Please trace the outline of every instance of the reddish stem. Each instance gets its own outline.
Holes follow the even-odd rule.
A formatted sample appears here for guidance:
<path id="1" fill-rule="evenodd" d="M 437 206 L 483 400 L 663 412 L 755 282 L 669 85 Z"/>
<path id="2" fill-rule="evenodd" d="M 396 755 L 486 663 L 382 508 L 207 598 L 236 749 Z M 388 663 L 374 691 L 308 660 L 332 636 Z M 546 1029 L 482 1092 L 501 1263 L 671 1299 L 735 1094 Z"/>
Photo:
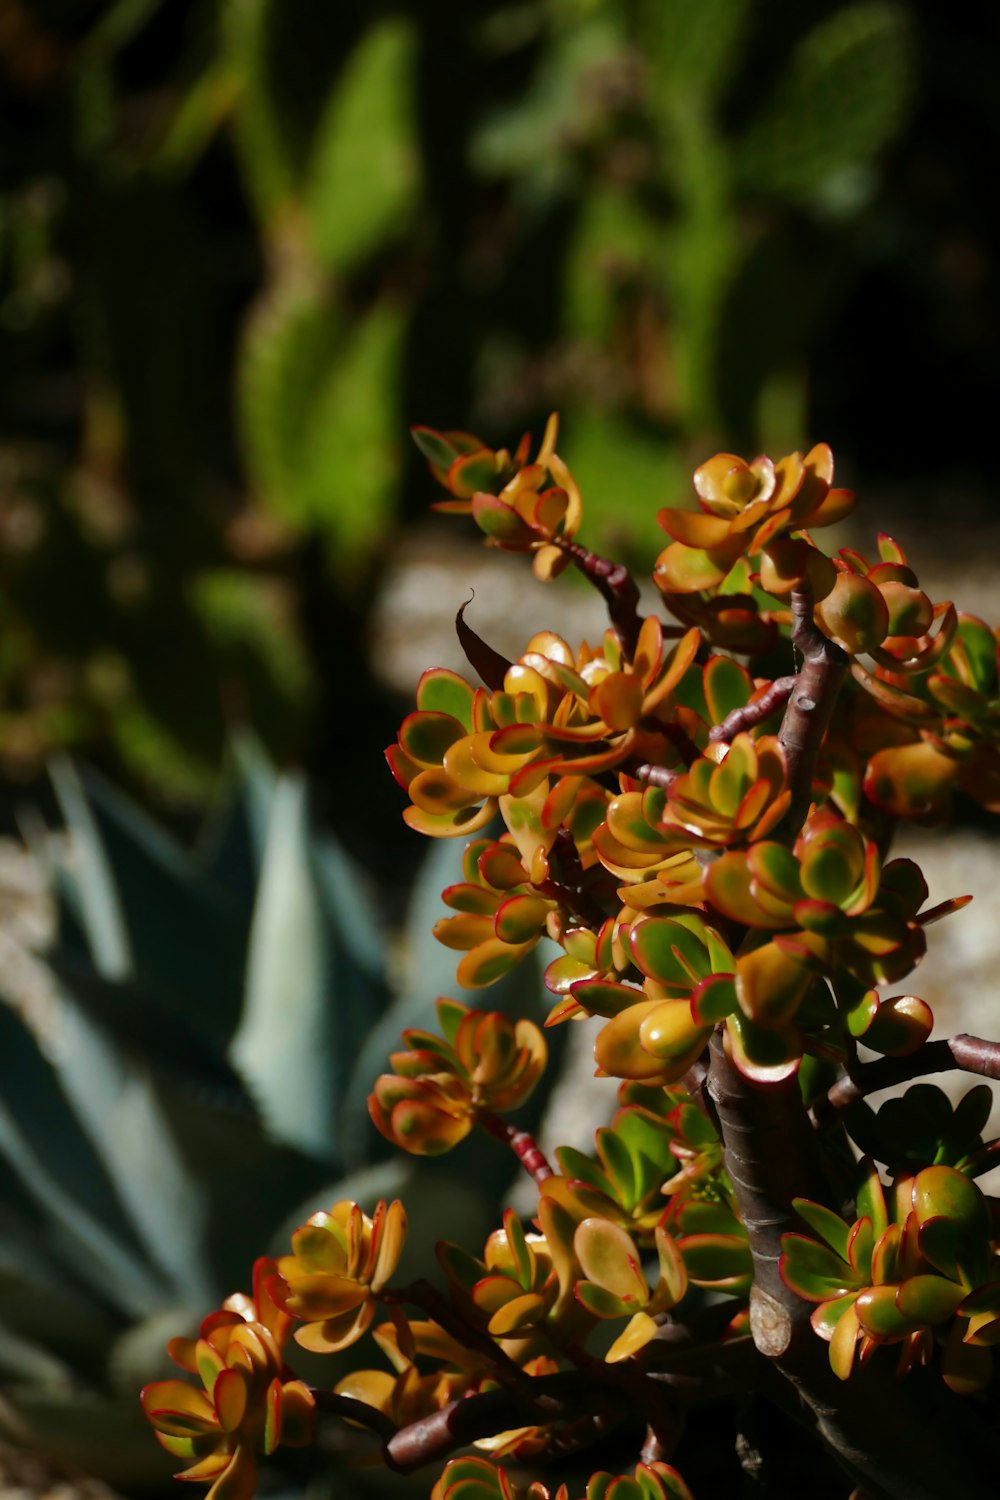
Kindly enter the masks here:
<path id="1" fill-rule="evenodd" d="M 739 734 L 755 728 L 787 703 L 798 681 L 796 676 L 786 676 L 774 680 L 760 697 L 741 707 L 733 710 L 719 723 L 710 729 L 709 738 L 710 743 L 729 742 Z"/>
<path id="2" fill-rule="evenodd" d="M 476 1119 L 490 1134 L 510 1147 L 533 1180 L 539 1185 L 555 1174 L 532 1134 L 520 1130 L 490 1111 L 479 1111 Z"/>
<path id="3" fill-rule="evenodd" d="M 631 661 L 635 651 L 641 625 L 638 613 L 640 598 L 638 586 L 628 569 L 623 564 L 614 563 L 573 541 L 556 538 L 554 543 L 570 557 L 576 566 L 601 594 L 605 601 L 611 623 L 621 643 L 623 654 Z"/>
<path id="4" fill-rule="evenodd" d="M 621 768 L 624 774 L 655 787 L 668 788 L 681 772 L 647 762 L 635 763 L 626 762 Z"/>

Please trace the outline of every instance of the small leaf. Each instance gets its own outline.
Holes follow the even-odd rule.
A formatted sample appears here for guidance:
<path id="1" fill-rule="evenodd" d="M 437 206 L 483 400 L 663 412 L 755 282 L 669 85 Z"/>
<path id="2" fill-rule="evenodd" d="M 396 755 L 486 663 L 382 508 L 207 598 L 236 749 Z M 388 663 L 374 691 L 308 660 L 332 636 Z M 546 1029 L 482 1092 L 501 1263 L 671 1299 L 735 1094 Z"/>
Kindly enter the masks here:
<path id="1" fill-rule="evenodd" d="M 954 1314 L 964 1296 L 964 1288 L 945 1277 L 926 1274 L 909 1277 L 903 1282 L 897 1292 L 897 1303 L 901 1312 L 919 1324 L 934 1325 L 945 1321 Z"/>
<path id="2" fill-rule="evenodd" d="M 821 1239 L 846 1263 L 848 1259 L 847 1249 L 849 1226 L 841 1217 L 822 1205 L 803 1198 L 794 1198 L 793 1206 L 798 1214 Z"/>
<path id="3" fill-rule="evenodd" d="M 782 1236 L 783 1251 L 780 1262 L 780 1273 L 786 1285 L 808 1301 L 820 1302 L 841 1296 L 865 1283 L 833 1250 L 801 1235 L 791 1233 Z"/>

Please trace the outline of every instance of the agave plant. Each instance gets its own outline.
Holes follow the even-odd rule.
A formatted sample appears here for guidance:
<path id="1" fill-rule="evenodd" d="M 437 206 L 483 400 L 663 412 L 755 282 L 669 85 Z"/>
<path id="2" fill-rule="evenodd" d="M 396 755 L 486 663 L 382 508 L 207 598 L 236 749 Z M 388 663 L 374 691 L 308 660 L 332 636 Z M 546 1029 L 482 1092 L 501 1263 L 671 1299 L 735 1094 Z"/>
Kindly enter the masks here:
<path id="1" fill-rule="evenodd" d="M 284 1227 L 341 1198 L 396 1193 L 406 1176 L 366 1116 L 367 1089 L 401 1028 L 432 1025 L 438 991 L 455 988 L 448 955 L 426 933 L 441 885 L 460 877 L 451 852 L 430 861 L 400 940 L 394 1000 L 383 923 L 361 877 L 339 845 L 314 829 L 302 779 L 276 776 L 253 744 L 236 746 L 225 802 L 190 853 L 99 777 L 62 761 L 52 773 L 69 838 L 33 831 L 29 842 L 51 880 L 59 933 L 47 960 L 58 1000 L 52 1036 L 42 1042 L 13 1005 L 0 1005 L 0 1383 L 0 1433 L 135 1492 L 166 1477 L 170 1461 L 150 1444 L 134 1390 L 164 1372 L 163 1329 L 196 1331 L 202 1307 L 248 1276 L 262 1234 L 280 1241 Z M 477 1186 L 470 1187 L 468 1170 L 421 1165 L 421 1193 L 437 1225 L 488 1219 L 488 1195 L 500 1192 L 508 1158 L 499 1147 L 477 1165 Z M 505 981 L 512 1005 L 539 991 L 536 972 Z M 431 1258 L 418 1236 L 406 1249 L 420 1267 Z"/>

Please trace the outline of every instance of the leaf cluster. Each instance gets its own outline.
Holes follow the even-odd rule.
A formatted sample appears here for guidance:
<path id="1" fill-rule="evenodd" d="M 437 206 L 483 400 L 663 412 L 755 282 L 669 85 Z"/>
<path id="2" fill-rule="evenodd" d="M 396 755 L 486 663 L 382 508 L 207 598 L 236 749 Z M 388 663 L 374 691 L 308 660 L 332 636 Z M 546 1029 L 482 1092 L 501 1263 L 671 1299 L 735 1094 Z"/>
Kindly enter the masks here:
<path id="1" fill-rule="evenodd" d="M 597 647 L 536 633 L 516 662 L 501 658 L 459 617 L 459 633 L 479 682 L 439 668 L 425 673 L 387 761 L 409 800 L 406 821 L 434 839 L 465 838 L 461 880 L 446 887 L 435 937 L 459 958 L 460 983 L 485 990 L 526 961 L 544 936 L 559 951 L 543 974 L 554 1001 L 545 1025 L 600 1023 L 593 1045 L 598 1074 L 620 1079 L 618 1113 L 596 1132 L 594 1154 L 561 1146 L 552 1166 L 530 1132 L 510 1121 L 544 1075 L 548 1046 L 538 1025 L 439 998 L 437 1032 L 411 1027 L 370 1097 L 371 1115 L 383 1135 L 417 1156 L 445 1153 L 478 1127 L 509 1144 L 537 1190 L 532 1223 L 510 1208 L 478 1254 L 445 1240 L 437 1246 L 444 1283 L 393 1284 L 406 1220 L 401 1205 L 380 1203 L 370 1220 L 353 1200 L 313 1216 L 284 1256 L 258 1270 L 265 1298 L 243 1315 L 259 1323 L 273 1304 L 308 1350 L 337 1353 L 371 1333 L 392 1370 L 359 1368 L 328 1390 L 309 1388 L 315 1410 L 367 1426 L 389 1467 L 411 1469 L 470 1444 L 520 1463 L 644 1422 L 647 1439 L 635 1477 L 594 1474 L 586 1494 L 651 1500 L 688 1493 L 669 1464 L 683 1423 L 682 1374 L 710 1405 L 722 1371 L 778 1354 L 752 1310 L 762 1291 L 828 1349 L 840 1379 L 899 1345 L 898 1373 L 933 1364 L 953 1394 L 987 1386 L 1000 1322 L 994 1213 L 972 1176 L 993 1158 L 981 1135 L 989 1100 L 977 1089 L 954 1111 L 926 1084 L 874 1115 L 862 1099 L 881 1067 L 914 1078 L 938 1065 L 931 1010 L 918 996 L 885 994 L 920 963 L 928 925 L 965 905 L 959 896 L 929 909 L 922 871 L 890 853 L 904 786 L 909 812 L 926 812 L 910 731 L 989 807 L 992 782 L 971 772 L 999 749 L 983 699 L 994 690 L 981 627 L 927 598 L 896 542 L 881 536 L 877 564 L 848 548 L 829 557 L 813 533 L 851 512 L 854 495 L 833 485 L 833 456 L 825 445 L 775 461 L 718 454 L 694 474 L 697 508 L 660 515 L 670 540 L 653 573 L 666 615 L 644 612 L 632 577 L 579 542 L 580 493 L 557 453 L 554 417 L 534 458 L 530 438 L 495 452 L 467 433 L 416 431 L 449 513 L 471 517 L 492 547 L 531 555 L 543 579 L 574 566 L 606 599 L 610 627 Z M 479 1457 L 449 1462 L 433 1494 L 441 1500 L 513 1495 L 511 1480 Z M 228 1378 L 206 1393 L 231 1454 L 272 1441 L 256 1418 L 228 1415 Z M 763 1121 L 784 1118 L 798 1131 L 789 1183 L 754 1138 Z M 869 1136 L 892 1179 L 887 1191 L 873 1162 L 857 1186 L 846 1144 Z M 996 1045 L 960 1038 L 961 1065 L 998 1077 Z M 824 1070 L 829 1080 L 808 1120 L 801 1105 Z M 161 1436 L 163 1395 L 145 1396 Z M 929 727 L 947 701 L 950 733 Z M 883 1060 L 864 1064 L 858 1043 Z"/>

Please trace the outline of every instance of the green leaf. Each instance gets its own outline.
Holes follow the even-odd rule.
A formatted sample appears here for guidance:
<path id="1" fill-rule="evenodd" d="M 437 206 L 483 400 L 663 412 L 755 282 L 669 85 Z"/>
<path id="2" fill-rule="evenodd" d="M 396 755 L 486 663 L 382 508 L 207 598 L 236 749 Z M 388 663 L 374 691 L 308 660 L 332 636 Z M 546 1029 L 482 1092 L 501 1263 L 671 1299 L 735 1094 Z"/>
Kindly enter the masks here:
<path id="1" fill-rule="evenodd" d="M 336 1123 L 341 1090 L 361 1037 L 355 1009 L 362 997 L 349 993 L 335 994 L 336 936 L 328 915 L 310 843 L 306 787 L 300 778 L 286 778 L 277 788 L 250 940 L 244 1010 L 229 1054 L 256 1096 L 269 1127 L 279 1139 L 324 1159 L 336 1152 Z"/>
<path id="2" fill-rule="evenodd" d="M 53 770 L 61 789 L 60 796 L 69 827 L 79 838 L 86 827 L 88 860 L 96 866 L 103 860 L 114 887 L 113 906 L 123 927 L 132 971 L 149 976 L 168 1010 L 172 1009 L 191 1032 L 218 1046 L 226 1043 L 236 1025 L 245 959 L 245 910 L 227 891 L 205 876 L 195 860 L 144 812 L 91 769 L 78 771 L 75 792 L 68 793 L 66 766 Z M 125 973 L 109 973 L 101 961 L 103 938 L 93 955 L 105 978 L 122 979 Z"/>
<path id="3" fill-rule="evenodd" d="M 690 1279 L 697 1284 L 733 1283 L 747 1278 L 747 1287 L 753 1272 L 752 1256 L 746 1239 L 739 1235 L 716 1234 L 693 1234 L 684 1236 L 679 1246 Z"/>
<path id="4" fill-rule="evenodd" d="M 231 739 L 227 748 L 227 766 L 220 809 L 211 814 L 200 835 L 200 857 L 206 873 L 230 890 L 238 892 L 248 915 L 252 907 L 264 853 L 277 775 L 261 743 L 252 732 L 244 729 Z"/>
<path id="5" fill-rule="evenodd" d="M 956 1323 L 948 1330 L 941 1356 L 941 1374 L 947 1386 L 960 1395 L 967 1395 L 980 1390 L 991 1378 L 994 1369 L 991 1349 L 968 1344 L 963 1341 L 961 1324 Z"/>
<path id="6" fill-rule="evenodd" d="M 561 1146 L 556 1148 L 556 1155 L 562 1175 L 571 1180 L 581 1181 L 600 1192 L 606 1192 L 609 1185 L 602 1167 L 584 1153 L 570 1146 Z"/>
<path id="7" fill-rule="evenodd" d="M 997 688 L 997 644 L 992 631 L 982 620 L 967 614 L 960 614 L 957 635 L 965 650 L 970 666 L 973 686 L 989 698 L 995 697 Z"/>
<path id="8" fill-rule="evenodd" d="M 931 1166 L 917 1174 L 913 1184 L 913 1205 L 921 1223 L 935 1216 L 944 1216 L 954 1225 L 956 1232 L 976 1240 L 988 1241 L 990 1237 L 990 1214 L 986 1199 L 980 1189 L 968 1177 L 948 1166 Z"/>
<path id="9" fill-rule="evenodd" d="M 378 249 L 385 240 L 403 235 L 419 194 L 419 165 L 414 148 L 415 133 L 413 88 L 416 59 L 415 27 L 398 15 L 370 25 L 331 88 L 322 119 L 318 122 L 305 188 L 305 200 L 313 245 L 322 263 L 338 272 Z"/>
<path id="10" fill-rule="evenodd" d="M 340 567 L 374 542 L 391 512 L 401 463 L 397 416 L 399 368 L 406 321 L 404 308 L 386 296 L 351 323 L 309 276 L 281 281 L 258 306 L 248 323 L 239 373 L 241 419 L 251 477 L 262 503 L 290 527 L 318 529 L 328 536 Z"/>
<path id="11" fill-rule="evenodd" d="M 914 1330 L 916 1322 L 901 1312 L 897 1304 L 896 1287 L 892 1285 L 877 1285 L 862 1290 L 855 1304 L 856 1315 L 864 1331 L 876 1337 L 893 1338 L 900 1337 Z"/>
<path id="12" fill-rule="evenodd" d="M 575 1287 L 576 1298 L 591 1314 L 599 1319 L 613 1319 L 626 1317 L 636 1311 L 638 1305 L 634 1299 L 627 1303 L 613 1293 L 594 1283 L 586 1281 L 578 1281 Z"/>
<path id="13" fill-rule="evenodd" d="M 734 976 L 727 974 L 713 974 L 700 983 L 692 993 L 691 1002 L 692 1015 L 699 1024 L 710 1024 L 727 1017 L 738 1007 L 738 1000 Z"/>
<path id="14" fill-rule="evenodd" d="M 872 1230 L 875 1240 L 883 1233 L 888 1225 L 889 1219 L 884 1192 L 878 1172 L 873 1162 L 866 1160 L 861 1163 L 863 1176 L 856 1198 L 856 1211 L 859 1219 L 867 1217 L 871 1222 Z"/>
<path id="15" fill-rule="evenodd" d="M 731 1209 L 727 1205 L 709 1200 L 692 1199 L 684 1203 L 679 1213 L 679 1225 L 685 1238 L 692 1236 L 731 1236 L 739 1224 Z"/>
<path id="16" fill-rule="evenodd" d="M 638 1201 L 636 1173 L 631 1153 L 627 1145 L 614 1130 L 607 1129 L 597 1132 L 598 1151 L 607 1171 L 615 1196 L 624 1208 L 631 1210 Z"/>
<path id="17" fill-rule="evenodd" d="M 425 425 L 415 425 L 410 428 L 411 436 L 422 455 L 443 470 L 447 471 L 451 464 L 458 455 L 458 451 L 447 436 Z"/>
<path id="18" fill-rule="evenodd" d="M 906 117 L 912 90 L 913 62 L 908 23 L 902 6 L 876 1 L 841 8 L 810 31 L 782 70 L 773 98 L 745 135 L 735 154 L 736 170 L 745 187 L 793 199 L 816 197 L 838 175 L 864 166 L 893 139 Z"/>
<path id="19" fill-rule="evenodd" d="M 741 47 L 754 11 L 748 0 L 646 0 L 640 12 L 640 35 L 643 54 L 650 70 L 652 98 L 690 109 L 712 101 L 722 92 L 740 58 Z"/>
<path id="20" fill-rule="evenodd" d="M 416 689 L 416 706 L 419 711 L 445 714 L 459 721 L 468 734 L 473 730 L 472 715 L 473 687 L 457 673 L 442 667 L 424 672 Z"/>
<path id="21" fill-rule="evenodd" d="M 905 1280 L 898 1290 L 897 1301 L 900 1311 L 915 1322 L 926 1325 L 935 1325 L 945 1321 L 953 1315 L 963 1298 L 965 1288 L 943 1277 L 932 1275 L 915 1275 Z"/>
<path id="22" fill-rule="evenodd" d="M 70 1285 L 57 1253 L 73 1242 L 49 1233 L 13 1209 L 10 1192 L 4 1191 L 4 1242 L 0 1252 L 0 1323 L 6 1329 L 34 1340 L 86 1373 L 102 1371 L 107 1353 L 108 1325 L 106 1296 L 107 1278 L 90 1292 L 81 1285 Z"/>
<path id="23" fill-rule="evenodd" d="M 691 987 L 707 974 L 708 958 L 705 943 L 689 927 L 674 919 L 653 917 L 632 927 L 629 934 L 629 946 L 632 956 L 643 974 L 677 987 Z"/>
<path id="24" fill-rule="evenodd" d="M 293 524 L 301 525 L 309 518 L 301 467 L 319 391 L 330 375 L 347 332 L 345 316 L 315 278 L 304 275 L 277 281 L 256 305 L 246 325 L 238 373 L 239 416 L 250 479 L 264 505 Z"/>
<path id="25" fill-rule="evenodd" d="M 267 230 L 280 223 L 287 233 L 291 210 L 306 176 L 316 131 L 340 68 L 364 21 L 354 7 L 338 7 L 325 13 L 323 25 L 317 25 L 313 0 L 226 0 L 222 8 L 222 57 L 241 82 L 233 126 L 241 164 L 251 197 Z"/>
<path id="26" fill-rule="evenodd" d="M 635 987 L 609 981 L 584 979 L 572 982 L 569 986 L 569 992 L 588 1012 L 607 1017 L 615 1016 L 643 999 L 643 992 Z"/>
<path id="27" fill-rule="evenodd" d="M 630 1236 L 623 1228 L 606 1219 L 592 1217 L 586 1219 L 578 1226 L 574 1238 L 574 1249 L 584 1273 L 588 1280 L 627 1303 L 638 1297 L 640 1304 L 648 1299 L 648 1292 L 638 1266 L 639 1257 L 635 1245 Z"/>
<path id="28" fill-rule="evenodd" d="M 847 1250 L 849 1227 L 841 1217 L 822 1205 L 803 1198 L 794 1198 L 793 1207 L 806 1224 L 846 1263 L 848 1258 Z"/>
<path id="29" fill-rule="evenodd" d="M 31 1144 L 31 1152 L 47 1176 L 59 1182 L 58 1201 L 79 1199 L 106 1228 L 108 1236 L 119 1239 L 132 1255 L 140 1249 L 105 1164 L 84 1131 L 57 1079 L 56 1073 L 32 1033 L 12 1006 L 0 1005 L 0 1097 L 8 1134 L 12 1131 Z"/>
<path id="30" fill-rule="evenodd" d="M 981 1084 L 969 1089 L 955 1107 L 949 1135 L 958 1143 L 967 1145 L 979 1137 L 987 1124 L 993 1106 L 993 1092 L 988 1084 Z"/>
<path id="31" fill-rule="evenodd" d="M 173 114 L 147 159 L 149 168 L 156 173 L 183 175 L 190 171 L 200 159 L 225 121 L 233 114 L 241 92 L 241 80 L 227 60 L 208 66 L 198 79 L 181 95 Z"/>
<path id="32" fill-rule="evenodd" d="M 276 213 L 293 194 L 296 177 L 295 165 L 283 134 L 268 77 L 269 36 L 268 29 L 271 0 L 230 0 L 223 10 L 223 45 L 233 67 L 242 79 L 242 88 L 235 119 L 235 133 L 245 175 L 259 211 L 265 219 Z"/>
<path id="33" fill-rule="evenodd" d="M 60 1019 L 60 1045 L 55 1061 L 62 1087 L 92 1144 L 96 1147 L 151 1265 L 168 1278 L 176 1297 L 209 1302 L 217 1293 L 205 1256 L 206 1197 L 185 1163 L 147 1072 L 127 1059 L 113 1039 L 65 994 Z M 100 1257 L 108 1254 L 105 1227 L 86 1228 Z M 152 1280 L 144 1266 L 133 1296 L 145 1296 L 144 1312 L 161 1300 L 162 1292 L 152 1302 L 140 1283 Z M 39 1164 L 36 1169 L 38 1188 L 46 1177 Z"/>
<path id="34" fill-rule="evenodd" d="M 0 1103 L 0 1152 L 51 1225 L 50 1236 L 83 1281 L 100 1297 L 111 1291 L 118 1306 L 134 1316 L 146 1314 L 165 1299 L 164 1283 L 131 1248 L 135 1240 L 127 1231 L 120 1237 L 66 1186 L 62 1164 L 56 1164 L 58 1176 L 37 1153 L 33 1140 L 6 1106 Z M 79 1136 L 79 1126 L 71 1126 L 67 1155 L 73 1154 L 73 1135 Z"/>
<path id="35" fill-rule="evenodd" d="M 839 1296 L 852 1289 L 866 1284 L 830 1247 L 796 1234 L 782 1235 L 783 1252 L 780 1263 L 781 1276 L 789 1288 L 807 1300 L 818 1302 Z"/>
<path id="36" fill-rule="evenodd" d="M 95 965 L 108 978 L 122 978 L 132 969 L 132 957 L 121 899 L 94 815 L 77 772 L 66 757 L 57 757 L 50 764 L 50 773 L 65 823 L 74 840 L 74 871 L 60 883 L 62 890 L 75 908 L 87 938 Z"/>
<path id="37" fill-rule="evenodd" d="M 511 1210 L 507 1210 L 504 1215 L 504 1228 L 507 1239 L 507 1243 L 513 1259 L 515 1276 L 523 1290 L 528 1291 L 532 1290 L 532 1278 L 533 1262 L 526 1240 L 523 1226 L 519 1217 Z"/>
<path id="38" fill-rule="evenodd" d="M 721 723 L 731 711 L 744 706 L 749 700 L 753 690 L 753 682 L 745 668 L 731 657 L 712 656 L 704 668 L 704 687 L 711 724 Z"/>
<path id="39" fill-rule="evenodd" d="M 315 526 L 327 535 L 340 568 L 375 544 L 393 511 L 401 466 L 398 409 L 400 370 L 406 327 L 405 308 L 387 297 L 374 304 L 349 330 L 336 358 L 310 400 L 304 446 L 297 464 L 297 519 Z"/>

